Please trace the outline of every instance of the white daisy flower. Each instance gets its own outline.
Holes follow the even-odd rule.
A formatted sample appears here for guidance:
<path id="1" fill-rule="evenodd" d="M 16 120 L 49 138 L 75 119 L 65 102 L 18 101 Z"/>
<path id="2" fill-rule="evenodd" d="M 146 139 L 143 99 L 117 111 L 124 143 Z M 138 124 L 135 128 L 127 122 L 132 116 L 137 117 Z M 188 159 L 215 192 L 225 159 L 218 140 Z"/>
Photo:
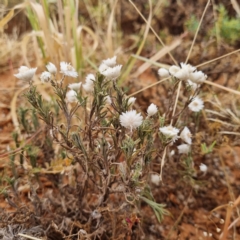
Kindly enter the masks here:
<path id="1" fill-rule="evenodd" d="M 200 169 L 200 171 L 205 172 L 209 169 L 208 168 L 205 164 L 201 163 L 199 167 Z"/>
<path id="2" fill-rule="evenodd" d="M 98 69 L 101 74 L 110 67 L 104 63 L 102 63 L 99 67 Z"/>
<path id="3" fill-rule="evenodd" d="M 148 108 L 147 111 L 148 116 L 152 116 L 156 114 L 158 110 L 157 106 L 155 104 L 151 103 Z"/>
<path id="4" fill-rule="evenodd" d="M 96 80 L 96 79 L 94 74 L 88 74 L 86 77 L 85 81 L 88 82 L 92 81 L 90 82 L 94 83 L 92 82 Z"/>
<path id="5" fill-rule="evenodd" d="M 189 79 L 193 82 L 197 84 L 201 84 L 202 83 L 206 80 L 207 76 L 201 71 L 197 71 L 189 74 Z"/>
<path id="6" fill-rule="evenodd" d="M 101 74 L 105 76 L 105 77 L 109 79 L 114 80 L 120 76 L 122 65 L 118 65 L 114 67 L 108 67 L 105 71 L 104 70 Z"/>
<path id="7" fill-rule="evenodd" d="M 96 80 L 94 74 L 88 74 L 86 77 L 85 84 L 83 84 L 83 87 L 86 92 L 93 92 L 94 88 L 94 81 Z"/>
<path id="8" fill-rule="evenodd" d="M 189 77 L 189 73 L 186 68 L 182 68 L 177 72 L 176 72 L 174 76 L 179 79 L 182 80 L 187 80 Z"/>
<path id="9" fill-rule="evenodd" d="M 195 71 L 196 69 L 197 68 L 189 64 L 181 63 L 180 64 L 181 68 L 183 69 L 189 73 L 191 73 Z"/>
<path id="10" fill-rule="evenodd" d="M 73 103 L 71 102 L 77 102 L 77 95 L 76 91 L 72 90 L 71 90 L 67 92 L 66 96 L 67 102 Z"/>
<path id="11" fill-rule="evenodd" d="M 51 73 L 46 71 L 42 72 L 42 73 L 40 77 L 40 79 L 43 83 L 48 82 L 50 81 L 51 77 Z"/>
<path id="12" fill-rule="evenodd" d="M 190 145 L 186 144 L 182 144 L 178 146 L 177 146 L 179 154 L 188 154 L 189 153 L 191 149 Z"/>
<path id="13" fill-rule="evenodd" d="M 131 106 L 135 103 L 136 99 L 135 97 L 130 97 L 128 100 L 128 105 Z"/>
<path id="14" fill-rule="evenodd" d="M 46 66 L 47 70 L 52 74 L 56 74 L 57 73 L 57 69 L 55 65 L 53 63 L 49 62 Z"/>
<path id="15" fill-rule="evenodd" d="M 82 83 L 80 82 L 78 83 L 72 83 L 68 85 L 69 88 L 73 90 L 78 91 L 80 88 Z"/>
<path id="16" fill-rule="evenodd" d="M 201 98 L 199 98 L 198 96 L 194 98 L 188 106 L 190 110 L 194 112 L 198 112 L 203 109 L 204 105 L 204 103 Z"/>
<path id="17" fill-rule="evenodd" d="M 159 128 L 160 132 L 165 136 L 167 137 L 165 138 L 170 138 L 173 142 L 177 140 L 178 138 L 177 134 L 179 133 L 179 129 L 176 128 L 171 126 L 170 124 L 169 126 L 167 126 Z"/>
<path id="18" fill-rule="evenodd" d="M 193 82 L 192 81 L 188 79 L 187 82 L 187 84 L 190 88 L 191 86 L 191 88 L 194 92 L 199 86 L 197 83 Z"/>
<path id="19" fill-rule="evenodd" d="M 181 70 L 181 68 L 175 65 L 172 65 L 169 69 L 169 73 L 174 76 L 175 76 L 176 73 Z"/>
<path id="20" fill-rule="evenodd" d="M 158 75 L 161 77 L 165 78 L 170 76 L 169 71 L 168 70 L 164 68 L 160 68 L 158 71 Z"/>
<path id="21" fill-rule="evenodd" d="M 110 96 L 108 94 L 104 99 L 104 100 L 107 104 L 111 105 L 112 101 Z"/>
<path id="22" fill-rule="evenodd" d="M 77 78 L 78 77 L 78 73 L 76 71 L 70 63 L 62 62 L 60 62 L 60 71 L 61 69 L 60 73 L 64 74 L 66 76 L 71 76 L 69 77 Z"/>
<path id="23" fill-rule="evenodd" d="M 181 133 L 180 136 L 181 139 L 190 145 L 192 144 L 192 138 L 191 140 L 192 136 L 192 135 L 188 127 L 184 127 L 184 128 Z"/>
<path id="24" fill-rule="evenodd" d="M 124 127 L 130 129 L 132 132 L 132 130 L 137 128 L 142 124 L 143 120 L 143 118 L 140 113 L 137 113 L 136 110 L 132 110 L 121 114 L 120 117 L 120 124 Z"/>
<path id="25" fill-rule="evenodd" d="M 109 58 L 107 59 L 102 61 L 102 63 L 108 66 L 109 67 L 114 67 L 116 64 L 116 58 L 118 57 L 115 56 L 111 58 Z"/>
<path id="26" fill-rule="evenodd" d="M 21 80 L 29 81 L 32 80 L 33 77 L 37 69 L 38 68 L 29 68 L 25 66 L 22 66 L 18 69 L 19 73 L 13 75 L 17 78 Z"/>

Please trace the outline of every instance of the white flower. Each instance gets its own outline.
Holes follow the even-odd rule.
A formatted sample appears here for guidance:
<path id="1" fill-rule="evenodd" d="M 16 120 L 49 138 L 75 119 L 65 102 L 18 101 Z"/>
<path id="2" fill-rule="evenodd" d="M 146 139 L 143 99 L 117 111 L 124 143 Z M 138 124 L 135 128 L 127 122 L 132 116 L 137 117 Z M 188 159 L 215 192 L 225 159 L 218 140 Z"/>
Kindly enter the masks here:
<path id="1" fill-rule="evenodd" d="M 160 180 L 160 176 L 157 174 L 152 174 L 151 177 L 151 182 L 156 185 L 159 186 Z"/>
<path id="2" fill-rule="evenodd" d="M 171 66 L 169 69 L 169 73 L 174 76 L 175 76 L 175 75 L 180 69 L 181 68 L 175 65 Z"/>
<path id="3" fill-rule="evenodd" d="M 114 67 L 108 67 L 105 71 L 104 70 L 101 74 L 105 76 L 105 77 L 109 79 L 114 80 L 118 77 L 120 76 L 120 72 L 122 67 L 122 65 L 118 65 Z"/>
<path id="4" fill-rule="evenodd" d="M 57 73 L 57 69 L 55 65 L 53 63 L 49 62 L 46 66 L 47 70 L 52 74 L 56 74 Z"/>
<path id="5" fill-rule="evenodd" d="M 168 70 L 164 68 L 160 68 L 158 71 L 158 75 L 164 78 L 171 76 L 170 75 Z"/>
<path id="6" fill-rule="evenodd" d="M 19 72 L 18 74 L 14 74 L 15 77 L 21 80 L 29 81 L 32 80 L 33 77 L 37 69 L 38 68 L 29 68 L 25 66 L 21 66 L 18 70 Z"/>
<path id="7" fill-rule="evenodd" d="M 78 101 L 77 100 L 77 95 L 76 91 L 72 90 L 71 90 L 67 92 L 66 97 L 67 101 L 71 103 L 74 102 Z"/>
<path id="8" fill-rule="evenodd" d="M 191 81 L 197 84 L 203 83 L 205 81 L 207 77 L 202 71 L 195 71 L 197 72 L 190 73 L 189 78 Z"/>
<path id="9" fill-rule="evenodd" d="M 80 88 L 82 83 L 80 82 L 78 83 L 72 83 L 68 85 L 69 88 L 73 90 L 78 91 Z"/>
<path id="10" fill-rule="evenodd" d="M 190 145 L 192 144 L 192 138 L 191 140 L 192 135 L 188 127 L 184 127 L 184 128 L 181 133 L 180 136 L 181 139 Z"/>
<path id="11" fill-rule="evenodd" d="M 181 69 L 177 72 L 176 72 L 174 76 L 179 79 L 182 80 L 187 80 L 189 77 L 189 73 L 186 68 L 182 69 L 184 68 Z"/>
<path id="12" fill-rule="evenodd" d="M 87 82 L 91 82 L 94 83 L 92 82 L 96 80 L 96 79 L 94 74 L 88 74 L 86 77 L 85 81 Z"/>
<path id="13" fill-rule="evenodd" d="M 199 86 L 197 83 L 193 82 L 192 81 L 188 79 L 187 81 L 187 85 L 191 87 L 193 91 L 194 90 L 195 91 Z"/>
<path id="14" fill-rule="evenodd" d="M 62 62 L 60 62 L 60 69 L 61 69 L 60 73 L 64 74 L 65 76 L 69 76 L 75 78 L 79 77 L 78 76 L 78 73 L 76 71 L 70 63 Z"/>
<path id="15" fill-rule="evenodd" d="M 131 106 L 135 103 L 136 99 L 135 97 L 130 97 L 128 100 L 128 105 Z"/>
<path id="16" fill-rule="evenodd" d="M 203 101 L 202 100 L 202 99 L 197 96 L 197 97 L 194 98 L 188 106 L 190 110 L 194 112 L 198 112 L 203 109 L 204 105 Z"/>
<path id="17" fill-rule="evenodd" d="M 191 150 L 190 145 L 186 144 L 182 144 L 178 146 L 177 147 L 180 155 L 181 154 L 188 154 L 190 151 Z"/>
<path id="18" fill-rule="evenodd" d="M 115 56 L 111 58 L 109 58 L 107 59 L 102 61 L 102 63 L 108 66 L 108 67 L 112 67 L 116 65 L 116 56 Z"/>
<path id="19" fill-rule="evenodd" d="M 44 83 L 49 81 L 51 78 L 51 73 L 50 73 L 46 71 L 42 72 L 42 73 L 40 77 L 40 80 Z"/>
<path id="20" fill-rule="evenodd" d="M 180 64 L 181 68 L 183 69 L 189 73 L 191 73 L 195 71 L 196 69 L 197 68 L 189 64 L 181 63 Z"/>
<path id="21" fill-rule="evenodd" d="M 110 67 L 104 63 L 102 63 L 99 67 L 98 69 L 101 74 Z"/>
<path id="22" fill-rule="evenodd" d="M 205 164 L 201 163 L 199 167 L 200 169 L 200 171 L 205 172 L 206 172 L 208 168 Z"/>
<path id="23" fill-rule="evenodd" d="M 104 99 L 104 100 L 107 104 L 111 105 L 112 101 L 109 95 L 107 95 Z"/>
<path id="24" fill-rule="evenodd" d="M 147 112 L 148 116 L 152 116 L 156 114 L 158 110 L 157 106 L 155 104 L 151 103 L 147 110 Z"/>
<path id="25" fill-rule="evenodd" d="M 120 123 L 122 126 L 131 130 L 135 129 L 141 125 L 143 121 L 143 118 L 140 113 L 137 113 L 136 110 L 132 110 L 121 114 L 120 117 Z"/>
<path id="26" fill-rule="evenodd" d="M 94 74 L 88 74 L 86 77 L 85 84 L 83 84 L 83 87 L 86 92 L 93 92 L 94 88 L 94 81 L 96 80 Z"/>
<path id="27" fill-rule="evenodd" d="M 178 138 L 177 134 L 179 133 L 179 129 L 176 128 L 171 126 L 170 124 L 169 126 L 167 126 L 159 128 L 160 132 L 165 136 L 168 138 L 170 138 L 173 142 L 177 140 Z"/>

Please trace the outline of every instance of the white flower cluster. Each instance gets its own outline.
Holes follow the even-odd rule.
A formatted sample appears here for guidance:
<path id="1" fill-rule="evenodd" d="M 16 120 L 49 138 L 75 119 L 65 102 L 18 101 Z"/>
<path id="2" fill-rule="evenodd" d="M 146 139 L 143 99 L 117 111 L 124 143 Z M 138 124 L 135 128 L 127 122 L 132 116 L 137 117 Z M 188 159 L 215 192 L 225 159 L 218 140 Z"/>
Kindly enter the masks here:
<path id="1" fill-rule="evenodd" d="M 167 77 L 172 76 L 179 79 L 179 80 L 183 80 L 186 81 L 187 85 L 189 86 L 194 90 L 196 90 L 199 86 L 199 84 L 203 83 L 207 78 L 207 76 L 201 71 L 197 71 L 195 67 L 189 64 L 181 63 L 180 65 L 181 67 L 174 65 L 169 68 L 169 70 L 165 69 L 166 68 L 161 68 L 158 70 L 158 74 L 162 77 Z M 190 110 L 194 112 L 198 112 L 203 109 L 204 105 L 203 100 L 199 97 L 197 96 L 193 98 L 191 102 L 188 106 Z"/>
<path id="2" fill-rule="evenodd" d="M 158 74 L 162 77 L 168 77 L 171 75 L 180 80 L 191 81 L 192 83 L 199 84 L 203 83 L 206 80 L 207 76 L 201 71 L 197 71 L 195 67 L 189 64 L 181 63 L 180 64 L 181 67 L 174 65 L 169 68 L 169 72 L 168 70 L 164 68 L 160 68 L 158 71 Z"/>
<path id="3" fill-rule="evenodd" d="M 19 72 L 16 74 L 14 74 L 15 77 L 21 80 L 28 81 L 28 82 L 31 81 L 37 69 L 38 68 L 29 68 L 25 66 L 21 66 L 18 70 Z"/>
<path id="4" fill-rule="evenodd" d="M 98 69 L 100 73 L 106 77 L 107 79 L 111 80 L 115 80 L 120 76 L 122 65 L 116 65 L 116 56 L 114 56 L 114 57 L 103 60 L 101 64 Z"/>
<path id="5" fill-rule="evenodd" d="M 173 142 L 175 142 L 180 137 L 185 143 L 178 146 L 177 147 L 180 154 L 183 153 L 189 153 L 191 148 L 190 147 L 192 143 L 192 135 L 188 127 L 185 126 L 180 135 L 179 137 L 178 134 L 180 131 L 179 129 L 174 127 L 170 125 L 168 126 L 166 126 L 159 128 L 160 132 L 168 139 Z"/>

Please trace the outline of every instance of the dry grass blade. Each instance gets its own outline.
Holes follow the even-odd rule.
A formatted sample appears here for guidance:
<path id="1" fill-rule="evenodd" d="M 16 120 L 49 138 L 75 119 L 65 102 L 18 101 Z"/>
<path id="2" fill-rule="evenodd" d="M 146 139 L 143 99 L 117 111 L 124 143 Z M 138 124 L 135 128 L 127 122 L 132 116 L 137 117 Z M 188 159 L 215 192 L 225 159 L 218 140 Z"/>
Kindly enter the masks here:
<path id="1" fill-rule="evenodd" d="M 141 17 L 145 22 L 145 23 L 149 24 L 149 20 L 146 20 L 146 19 L 139 10 L 134 3 L 130 0 L 129 1 L 133 6 Z M 165 45 L 162 40 L 159 36 L 151 26 L 151 25 L 149 26 L 151 30 L 154 34 L 155 36 L 162 45 L 164 48 L 165 46 Z M 177 62 L 172 55 L 171 52 L 168 52 L 169 55 L 173 62 L 177 65 Z"/>
<path id="2" fill-rule="evenodd" d="M 39 238 L 38 238 L 27 235 L 26 234 L 18 233 L 18 236 L 20 236 L 24 237 L 28 239 L 37 240 L 44 240 Z"/>
<path id="3" fill-rule="evenodd" d="M 231 0 L 231 3 L 238 16 L 239 18 L 240 16 L 240 10 L 239 3 L 235 0 Z"/>
<path id="4" fill-rule="evenodd" d="M 93 55 L 97 48 L 99 44 L 98 38 L 97 36 L 89 27 L 85 26 L 79 26 L 77 29 L 77 37 L 80 41 L 81 34 L 83 29 L 86 32 L 92 37 L 93 41 L 93 46 L 92 44 L 91 48 L 86 57 L 88 58 Z"/>
<path id="5" fill-rule="evenodd" d="M 114 55 L 113 48 L 112 33 L 113 24 L 114 20 L 114 14 L 117 4 L 118 0 L 115 0 L 115 1 L 113 5 L 111 13 L 109 18 L 109 22 L 107 32 L 107 42 L 108 54 L 109 56 L 113 56 Z"/>
<path id="6" fill-rule="evenodd" d="M 42 30 L 44 34 L 44 37 L 45 45 L 47 49 L 47 51 L 51 57 L 51 59 L 55 59 L 55 56 L 53 42 L 51 34 L 51 30 L 50 32 L 49 29 L 50 27 L 47 21 L 49 20 L 46 15 L 42 6 L 38 3 L 30 2 L 30 5 L 31 7 L 34 11 L 38 19 L 38 21 Z"/>
<path id="7" fill-rule="evenodd" d="M 167 78 L 165 78 L 148 86 L 141 89 L 140 90 L 133 93 L 127 96 L 129 96 L 130 97 L 135 95 L 148 89 L 161 83 L 169 79 L 169 77 Z"/>
<path id="8" fill-rule="evenodd" d="M 149 32 L 149 30 L 151 27 L 152 13 L 152 5 L 151 0 L 149 0 L 149 6 L 150 8 L 149 13 L 148 20 L 144 19 L 146 20 L 146 27 L 144 33 L 143 39 L 142 39 L 140 44 L 136 53 L 136 55 L 140 55 L 141 52 L 143 48 Z M 127 68 L 122 75 L 120 81 L 119 79 L 119 83 L 120 85 L 129 74 L 136 60 L 137 59 L 131 58 L 130 59 L 127 65 Z M 134 6 L 134 7 L 138 12 L 141 16 L 141 14 L 135 5 L 131 0 L 128 1 Z"/>
<path id="9" fill-rule="evenodd" d="M 167 46 L 166 45 L 158 52 L 147 61 L 139 67 L 137 71 L 133 75 L 133 77 L 137 77 L 150 67 L 150 66 L 152 63 L 157 61 L 164 56 L 169 52 L 170 52 L 177 47 L 182 43 L 182 38 L 178 38 L 177 40 L 173 41 L 173 43 L 171 45 Z"/>
<path id="10" fill-rule="evenodd" d="M 189 51 L 188 54 L 188 55 L 186 59 L 185 63 L 187 63 L 189 59 L 193 49 L 193 47 L 195 43 L 199 30 L 202 24 L 203 19 L 206 13 L 208 7 L 210 3 L 210 0 L 208 0 L 208 1 L 203 12 L 199 23 L 197 29 L 193 40 Z"/>

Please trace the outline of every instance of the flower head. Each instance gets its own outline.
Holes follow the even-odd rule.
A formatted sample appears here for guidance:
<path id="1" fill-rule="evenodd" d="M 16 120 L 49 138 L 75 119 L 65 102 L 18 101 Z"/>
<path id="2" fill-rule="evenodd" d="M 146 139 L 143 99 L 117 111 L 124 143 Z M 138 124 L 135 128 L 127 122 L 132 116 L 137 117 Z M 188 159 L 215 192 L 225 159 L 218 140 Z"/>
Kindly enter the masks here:
<path id="1" fill-rule="evenodd" d="M 22 66 L 18 69 L 19 73 L 13 75 L 16 77 L 21 80 L 29 81 L 32 80 L 33 77 L 37 69 L 38 68 L 29 68 L 25 66 Z"/>
<path id="2" fill-rule="evenodd" d="M 192 81 L 188 79 L 187 82 L 187 84 L 190 88 L 191 86 L 191 89 L 195 91 L 199 86 L 197 83 L 193 82 Z"/>
<path id="3" fill-rule="evenodd" d="M 191 73 L 195 71 L 196 69 L 197 68 L 191 65 L 192 64 L 180 63 L 181 68 L 188 72 L 189 73 Z"/>
<path id="4" fill-rule="evenodd" d="M 128 100 L 128 105 L 131 106 L 135 103 L 136 99 L 135 97 L 130 97 Z"/>
<path id="5" fill-rule="evenodd" d="M 76 71 L 70 63 L 62 62 L 60 62 L 60 69 L 61 69 L 60 73 L 64 74 L 65 76 L 69 76 L 75 78 L 79 77 L 78 76 L 78 73 Z"/>
<path id="6" fill-rule="evenodd" d="M 78 101 L 77 100 L 77 95 L 76 91 L 72 90 L 71 90 L 67 92 L 66 96 L 67 102 L 71 102 L 70 103 Z"/>
<path id="7" fill-rule="evenodd" d="M 57 70 L 56 66 L 52 63 L 50 61 L 46 66 L 47 70 L 52 74 L 56 74 Z"/>
<path id="8" fill-rule="evenodd" d="M 164 68 L 160 68 L 158 71 L 158 75 L 161 77 L 165 78 L 170 76 L 169 71 L 168 70 Z"/>
<path id="9" fill-rule="evenodd" d="M 174 76 L 175 76 L 175 75 L 179 70 L 180 72 L 180 67 L 176 66 L 177 65 L 172 65 L 169 69 L 169 73 Z"/>
<path id="10" fill-rule="evenodd" d="M 205 164 L 201 163 L 199 167 L 200 169 L 200 171 L 205 172 L 206 172 L 208 168 Z"/>
<path id="11" fill-rule="evenodd" d="M 120 124 L 124 127 L 130 129 L 132 132 L 132 130 L 137 128 L 142 124 L 143 120 L 143 118 L 140 113 L 137 113 L 136 110 L 132 110 L 121 114 L 120 117 Z"/>
<path id="12" fill-rule="evenodd" d="M 116 65 L 116 56 L 115 56 L 111 58 L 109 58 L 107 59 L 102 61 L 102 63 L 108 66 L 108 67 L 112 67 Z"/>
<path id="13" fill-rule="evenodd" d="M 73 90 L 78 91 L 80 88 L 82 83 L 80 82 L 78 83 L 72 83 L 68 85 L 69 88 Z"/>
<path id="14" fill-rule="evenodd" d="M 189 74 L 189 79 L 193 82 L 197 84 L 203 83 L 206 79 L 208 77 L 201 71 L 196 71 L 194 72 Z"/>
<path id="15" fill-rule="evenodd" d="M 191 102 L 188 106 L 190 110 L 194 112 L 198 112 L 203 109 L 204 105 L 203 101 L 202 100 L 202 99 L 197 96 L 191 101 Z"/>
<path id="16" fill-rule="evenodd" d="M 46 71 L 42 72 L 42 73 L 40 77 L 40 80 L 44 83 L 49 81 L 51 78 L 51 73 Z"/>
<path id="17" fill-rule="evenodd" d="M 159 128 L 160 132 L 165 136 L 168 138 L 170 138 L 173 142 L 177 140 L 178 138 L 177 134 L 179 133 L 179 129 L 176 128 L 171 126 L 170 124 L 169 126 L 167 126 Z"/>
<path id="18" fill-rule="evenodd" d="M 158 110 L 156 105 L 152 103 L 151 103 L 147 110 L 147 112 L 148 116 L 152 116 L 156 114 Z"/>
<path id="19" fill-rule="evenodd" d="M 105 70 L 100 73 L 105 76 L 108 79 L 114 80 L 118 77 L 120 76 L 120 70 L 121 72 L 122 65 L 116 65 L 118 66 L 110 67 L 109 67 Z"/>
<path id="20" fill-rule="evenodd" d="M 86 92 L 93 92 L 94 88 L 94 81 L 96 80 L 94 75 L 92 74 L 88 74 L 86 77 L 85 84 L 83 84 L 83 87 Z"/>
<path id="21" fill-rule="evenodd" d="M 100 65 L 98 69 L 101 74 L 110 67 L 104 63 L 103 63 L 101 64 Z"/>
<path id="22" fill-rule="evenodd" d="M 192 135 L 188 127 L 184 127 L 184 128 L 181 133 L 180 136 L 181 139 L 190 145 L 192 144 L 192 138 L 191 140 Z"/>
<path id="23" fill-rule="evenodd" d="M 189 153 L 191 149 L 190 145 L 186 144 L 182 144 L 178 146 L 177 147 L 180 155 L 181 154 L 188 154 Z"/>

